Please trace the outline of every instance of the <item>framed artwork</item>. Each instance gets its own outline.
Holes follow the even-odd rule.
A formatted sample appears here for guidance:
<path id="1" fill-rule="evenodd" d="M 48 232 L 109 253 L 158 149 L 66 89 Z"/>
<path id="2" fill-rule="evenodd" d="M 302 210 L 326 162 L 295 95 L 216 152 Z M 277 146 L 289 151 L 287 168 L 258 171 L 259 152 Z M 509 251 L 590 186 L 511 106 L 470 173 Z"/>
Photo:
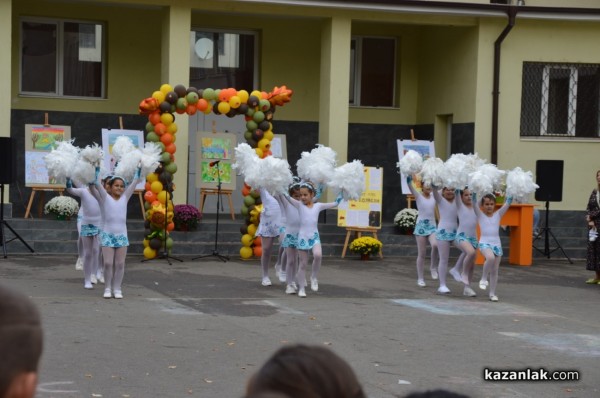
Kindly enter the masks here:
<path id="1" fill-rule="evenodd" d="M 143 149 L 144 143 L 143 132 L 138 130 L 112 129 L 102 129 L 102 145 L 104 153 L 104 158 L 103 165 L 104 169 L 112 173 L 115 167 L 116 161 L 112 154 L 112 148 L 118 137 L 123 136 L 129 137 L 136 148 Z M 145 181 L 141 181 L 136 187 L 136 190 L 144 190 L 145 186 Z"/>
<path id="2" fill-rule="evenodd" d="M 60 181 L 49 175 L 43 158 L 54 149 L 56 148 L 59 142 L 71 139 L 71 130 L 70 126 L 46 125 L 25 124 L 25 187 L 52 188 L 65 188 L 65 181 Z"/>
<path id="3" fill-rule="evenodd" d="M 383 168 L 371 167 L 364 167 L 365 181 L 364 191 L 358 200 L 342 201 L 338 207 L 338 226 L 343 227 L 370 228 L 381 229 L 382 205 L 383 175 Z"/>
<path id="4" fill-rule="evenodd" d="M 430 157 L 435 157 L 435 152 L 434 141 L 418 140 L 397 140 L 398 156 L 399 161 L 403 158 L 404 154 L 410 150 L 413 150 L 421 154 L 424 160 Z M 401 173 L 401 181 L 402 193 L 409 196 L 411 193 L 406 181 L 407 176 Z M 420 190 L 421 182 L 417 176 L 413 176 L 414 183 L 417 189 Z"/>
<path id="5" fill-rule="evenodd" d="M 236 175 L 231 165 L 235 162 L 234 155 L 234 151 L 237 141 L 235 133 L 214 132 L 199 132 L 198 136 L 196 152 L 196 166 L 198 169 L 196 173 L 196 188 L 205 189 L 216 189 L 220 179 L 222 189 L 227 190 L 235 190 L 236 186 Z"/>

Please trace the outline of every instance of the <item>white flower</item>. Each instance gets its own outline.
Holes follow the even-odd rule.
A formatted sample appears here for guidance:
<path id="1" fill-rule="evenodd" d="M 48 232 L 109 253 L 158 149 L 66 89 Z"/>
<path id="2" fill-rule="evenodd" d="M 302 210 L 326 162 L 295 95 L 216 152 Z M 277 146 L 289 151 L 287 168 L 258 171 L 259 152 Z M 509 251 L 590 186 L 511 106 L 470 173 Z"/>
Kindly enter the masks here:
<path id="1" fill-rule="evenodd" d="M 44 210 L 45 214 L 53 213 L 58 215 L 70 217 L 78 213 L 79 207 L 78 202 L 74 199 L 70 197 L 66 196 L 58 196 L 51 199 L 45 206 Z"/>
<path id="2" fill-rule="evenodd" d="M 418 215 L 418 210 L 410 208 L 405 208 L 400 211 L 396 214 L 394 218 L 394 222 L 398 227 L 405 228 L 415 228 L 416 222 Z"/>

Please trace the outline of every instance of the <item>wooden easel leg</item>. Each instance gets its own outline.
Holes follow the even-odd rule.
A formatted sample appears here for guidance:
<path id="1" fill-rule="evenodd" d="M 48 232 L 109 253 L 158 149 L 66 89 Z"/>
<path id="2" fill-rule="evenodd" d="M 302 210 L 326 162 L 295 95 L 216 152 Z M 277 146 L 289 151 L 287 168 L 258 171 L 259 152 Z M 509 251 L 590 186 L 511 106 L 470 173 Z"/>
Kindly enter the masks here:
<path id="1" fill-rule="evenodd" d="M 352 232 L 349 230 L 347 230 L 347 232 L 343 249 L 342 256 L 340 257 L 344 258 L 346 253 L 347 247 L 348 249 L 348 244 L 350 237 L 350 236 Z"/>
<path id="2" fill-rule="evenodd" d="M 203 210 L 206 197 L 206 193 L 205 192 L 201 192 L 201 196 L 200 209 L 200 213 L 203 213 Z"/>
<path id="3" fill-rule="evenodd" d="M 24 217 L 26 220 L 30 215 L 30 213 L 32 205 L 35 195 L 36 191 L 34 190 L 32 190 L 28 204 L 26 210 Z"/>
<path id="4" fill-rule="evenodd" d="M 40 197 L 38 203 L 38 218 L 40 218 L 42 217 L 45 199 L 45 191 L 41 191 Z"/>
<path id="5" fill-rule="evenodd" d="M 227 194 L 228 197 L 230 209 L 232 220 L 235 220 L 235 217 L 233 204 L 231 192 Z"/>

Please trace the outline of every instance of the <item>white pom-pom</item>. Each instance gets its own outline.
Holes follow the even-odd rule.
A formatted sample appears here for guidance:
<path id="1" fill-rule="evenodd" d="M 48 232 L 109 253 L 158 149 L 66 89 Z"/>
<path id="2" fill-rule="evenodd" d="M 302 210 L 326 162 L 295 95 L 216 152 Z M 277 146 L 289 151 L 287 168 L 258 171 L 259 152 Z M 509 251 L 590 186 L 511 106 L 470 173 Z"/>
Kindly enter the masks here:
<path id="1" fill-rule="evenodd" d="M 112 154 L 117 162 L 119 162 L 130 153 L 136 150 L 136 148 L 130 138 L 126 136 L 118 136 L 115 141 L 112 148 Z"/>
<path id="2" fill-rule="evenodd" d="M 497 169 L 496 165 L 490 164 L 489 163 L 481 166 L 474 172 L 469 175 L 469 181 L 468 185 L 470 189 L 481 197 L 486 194 L 492 194 L 502 187 L 502 179 L 505 174 L 505 171 Z"/>
<path id="3" fill-rule="evenodd" d="M 519 167 L 516 168 L 508 172 L 506 178 L 506 196 L 512 197 L 518 201 L 524 202 L 527 201 L 527 197 L 536 190 L 539 186 L 534 182 L 532 173 L 529 171 L 524 171 Z"/>
<path id="4" fill-rule="evenodd" d="M 60 181 L 64 181 L 67 177 L 71 177 L 79 157 L 79 153 L 80 149 L 72 144 L 73 140 L 61 141 L 57 146 L 57 148 L 52 150 L 49 154 L 44 157 L 49 176 L 53 177 Z"/>
<path id="5" fill-rule="evenodd" d="M 337 193 L 342 193 L 342 197 L 346 200 L 358 200 L 364 190 L 365 181 L 364 172 L 364 164 L 359 160 L 355 160 L 340 167 L 335 168 L 332 178 L 326 183 Z"/>
<path id="6" fill-rule="evenodd" d="M 404 155 L 401 160 L 396 164 L 402 174 L 406 176 L 411 176 L 420 172 L 423 166 L 423 160 L 422 156 L 418 152 L 413 150 L 408 150 Z"/>
<path id="7" fill-rule="evenodd" d="M 336 153 L 330 148 L 319 144 L 317 147 L 310 152 L 302 152 L 301 157 L 296 164 L 298 176 L 305 180 L 315 183 L 324 183 L 332 176 L 336 163 Z"/>
<path id="8" fill-rule="evenodd" d="M 430 157 L 423 162 L 423 166 L 421 171 L 418 175 L 421 177 L 422 181 L 425 186 L 441 187 L 443 186 L 444 164 L 442 160 L 438 158 L 434 157 Z"/>
<path id="9" fill-rule="evenodd" d="M 159 145 L 153 142 L 146 142 L 144 147 L 141 151 L 141 177 L 144 177 L 151 173 L 155 172 L 160 163 L 161 153 L 161 149 Z"/>
<path id="10" fill-rule="evenodd" d="M 142 152 L 139 150 L 134 148 L 134 150 L 130 152 L 125 156 L 121 158 L 114 170 L 114 175 L 118 176 L 123 178 L 127 184 L 131 183 L 133 180 L 137 170 L 140 164 L 142 156 Z"/>
<path id="11" fill-rule="evenodd" d="M 95 167 L 100 165 L 104 157 L 104 153 L 102 148 L 98 144 L 94 143 L 93 147 L 89 145 L 82 149 L 80 153 L 81 159 L 89 163 Z"/>
<path id="12" fill-rule="evenodd" d="M 259 188 L 263 188 L 273 195 L 287 192 L 287 188 L 292 182 L 292 175 L 289 164 L 286 160 L 269 156 L 258 160 L 257 166 L 250 170 L 246 178 L 246 183 L 255 189 Z"/>
<path id="13" fill-rule="evenodd" d="M 232 168 L 238 170 L 240 174 L 245 175 L 252 169 L 256 167 L 258 162 L 259 158 L 255 150 L 245 143 L 239 143 L 234 150 L 235 154 L 235 163 L 233 163 Z"/>
<path id="14" fill-rule="evenodd" d="M 91 163 L 83 158 L 82 155 L 76 163 L 71 178 L 72 180 L 84 185 L 94 182 L 95 178 L 95 166 Z"/>

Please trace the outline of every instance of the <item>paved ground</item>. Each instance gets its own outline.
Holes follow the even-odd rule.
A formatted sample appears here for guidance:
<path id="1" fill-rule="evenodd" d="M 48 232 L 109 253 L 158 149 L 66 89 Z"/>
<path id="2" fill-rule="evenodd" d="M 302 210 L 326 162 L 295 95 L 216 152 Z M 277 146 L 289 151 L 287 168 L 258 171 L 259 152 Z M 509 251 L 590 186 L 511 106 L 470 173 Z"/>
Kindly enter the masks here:
<path id="1" fill-rule="evenodd" d="M 122 300 L 102 300 L 102 289 L 84 290 L 80 272 L 74 269 L 75 258 L 28 255 L 0 259 L 1 281 L 24 291 L 40 306 L 44 320 L 46 344 L 42 362 L 38 398 L 63 397 L 241 397 L 248 377 L 279 347 L 289 342 L 326 345 L 350 362 L 371 398 L 399 397 L 415 390 L 443 388 L 479 397 L 599 397 L 600 345 L 598 306 L 600 285 L 589 286 L 582 282 L 590 276 L 581 260 L 572 265 L 565 260 L 536 260 L 532 267 L 502 265 L 498 304 L 489 302 L 485 293 L 473 299 L 462 297 L 458 283 L 450 282 L 451 297 L 435 296 L 436 285 L 429 280 L 427 289 L 415 286 L 414 258 L 392 258 L 362 262 L 352 257 L 343 260 L 326 258 L 320 275 L 320 291 L 304 299 L 284 295 L 282 285 L 260 287 L 258 262 L 234 259 L 224 264 L 213 257 L 169 265 L 164 259 L 143 263 L 139 257 L 129 256 Z M 490 382 L 482 380 L 485 367 L 496 369 L 518 369 L 579 370 L 580 381 L 512 382 Z"/>

